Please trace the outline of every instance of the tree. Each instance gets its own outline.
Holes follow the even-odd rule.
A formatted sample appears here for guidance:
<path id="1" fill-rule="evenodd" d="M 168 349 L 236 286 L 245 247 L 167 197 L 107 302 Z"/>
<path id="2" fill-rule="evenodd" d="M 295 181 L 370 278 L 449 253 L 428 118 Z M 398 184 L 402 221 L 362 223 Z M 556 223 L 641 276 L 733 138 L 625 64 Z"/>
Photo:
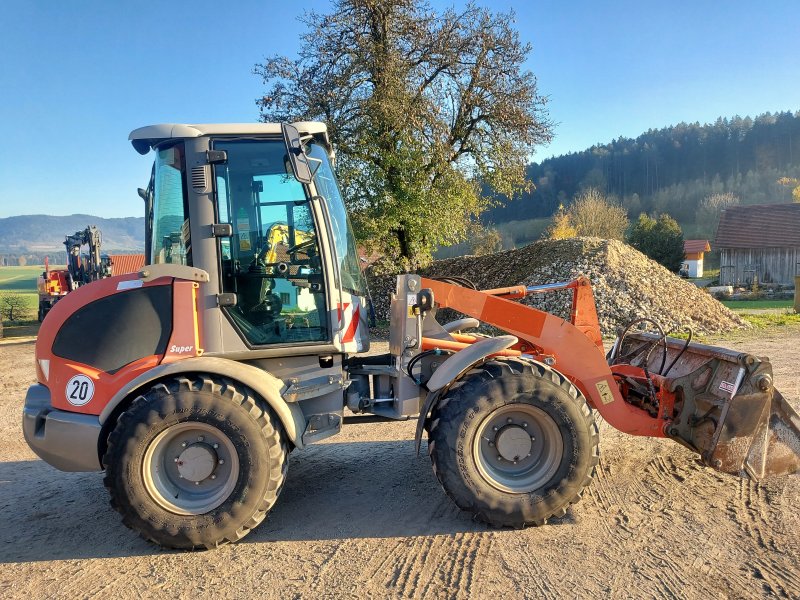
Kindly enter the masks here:
<path id="1" fill-rule="evenodd" d="M 420 0 L 334 0 L 330 14 L 308 12 L 301 20 L 308 26 L 296 60 L 274 55 L 255 67 L 267 88 L 259 103 L 264 121 L 322 120 L 328 123 L 330 139 L 337 150 L 337 171 L 359 240 L 393 258 L 400 268 L 413 269 L 429 261 L 433 248 L 466 240 L 470 224 L 488 206 L 493 195 L 511 196 L 531 188 L 524 169 L 534 146 L 551 140 L 551 127 L 533 73 L 522 69 L 531 47 L 520 42 L 511 14 L 495 13 L 471 4 L 458 11 L 450 9 L 438 14 Z"/>
<path id="2" fill-rule="evenodd" d="M 739 205 L 740 201 L 739 197 L 732 193 L 728 192 L 716 193 L 706 196 L 701 203 L 697 213 L 697 224 L 702 226 L 709 236 L 714 234 L 717 228 L 722 211 L 729 207 Z"/>
<path id="3" fill-rule="evenodd" d="M 795 203 L 800 203 L 800 179 L 792 177 L 782 177 L 776 182 L 781 186 L 792 189 L 791 190 L 792 201 Z"/>
<path id="4" fill-rule="evenodd" d="M 569 215 L 565 211 L 562 203 L 559 207 L 558 212 L 554 215 L 552 224 L 548 227 L 543 236 L 543 238 L 552 240 L 567 239 L 575 237 L 578 235 L 577 231 L 570 221 Z"/>
<path id="5" fill-rule="evenodd" d="M 579 194 L 567 211 L 568 222 L 576 231 L 577 235 L 623 240 L 628 226 L 628 219 L 626 210 L 618 204 L 607 197 L 596 188 L 588 188 Z"/>
<path id="6" fill-rule="evenodd" d="M 495 253 L 503 249 L 503 240 L 501 234 L 497 229 L 489 227 L 483 227 L 479 224 L 476 224 L 474 231 L 471 236 L 470 245 L 471 253 L 476 256 L 483 256 Z"/>
<path id="7" fill-rule="evenodd" d="M 656 220 L 642 213 L 630 232 L 629 241 L 630 245 L 667 268 L 675 272 L 679 270 L 684 258 L 684 241 L 682 231 L 678 223 L 668 214 L 660 214 Z"/>
<path id="8" fill-rule="evenodd" d="M 7 293 L 0 297 L 0 310 L 4 318 L 9 321 L 18 320 L 26 316 L 28 309 L 26 299 L 21 295 L 17 293 Z"/>

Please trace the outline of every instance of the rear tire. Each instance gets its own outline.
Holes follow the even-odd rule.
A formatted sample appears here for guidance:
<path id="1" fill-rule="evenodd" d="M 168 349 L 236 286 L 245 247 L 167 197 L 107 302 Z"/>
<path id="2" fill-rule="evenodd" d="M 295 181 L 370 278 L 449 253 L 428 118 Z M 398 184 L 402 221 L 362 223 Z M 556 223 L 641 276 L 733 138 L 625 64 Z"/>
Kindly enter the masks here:
<path id="1" fill-rule="evenodd" d="M 541 364 L 511 359 L 490 361 L 468 373 L 448 390 L 432 411 L 429 430 L 429 451 L 435 474 L 448 496 L 463 510 L 470 512 L 478 519 L 496 526 L 520 527 L 545 524 L 549 518 L 563 516 L 570 504 L 577 502 L 592 479 L 599 460 L 599 432 L 589 406 L 575 386 L 561 374 Z"/>
<path id="2" fill-rule="evenodd" d="M 104 482 L 111 495 L 111 505 L 122 514 L 124 523 L 143 537 L 165 547 L 181 549 L 212 548 L 241 539 L 264 519 L 277 500 L 287 473 L 287 448 L 279 421 L 270 410 L 257 402 L 251 392 L 226 379 L 217 379 L 207 375 L 193 375 L 164 381 L 152 387 L 122 414 L 110 436 L 103 461 L 106 471 Z"/>

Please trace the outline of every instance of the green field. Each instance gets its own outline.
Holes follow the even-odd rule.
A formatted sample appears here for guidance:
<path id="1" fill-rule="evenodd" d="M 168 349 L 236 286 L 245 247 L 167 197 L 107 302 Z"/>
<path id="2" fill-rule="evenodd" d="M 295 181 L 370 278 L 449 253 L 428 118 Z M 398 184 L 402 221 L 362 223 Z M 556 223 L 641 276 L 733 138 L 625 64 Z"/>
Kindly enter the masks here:
<path id="1" fill-rule="evenodd" d="M 736 310 L 749 309 L 755 310 L 766 309 L 791 309 L 794 305 L 793 300 L 789 299 L 776 300 L 768 299 L 761 299 L 757 300 L 722 300 L 721 303 L 730 309 Z"/>
<path id="2" fill-rule="evenodd" d="M 23 327 L 28 322 L 37 320 L 38 304 L 37 280 L 45 268 L 40 265 L 20 267 L 0 267 L 0 308 L 3 317 L 5 337 L 11 337 L 17 334 L 27 335 L 29 327 Z M 23 296 L 25 303 L 24 312 L 17 317 L 16 314 L 13 325 L 7 321 L 2 299 L 14 295 Z M 19 326 L 20 332 L 16 331 Z"/>
<path id="3" fill-rule="evenodd" d="M 40 265 L 20 267 L 16 266 L 4 267 L 0 267 L 0 293 L 10 291 L 36 291 L 37 279 L 44 269 L 44 267 Z"/>

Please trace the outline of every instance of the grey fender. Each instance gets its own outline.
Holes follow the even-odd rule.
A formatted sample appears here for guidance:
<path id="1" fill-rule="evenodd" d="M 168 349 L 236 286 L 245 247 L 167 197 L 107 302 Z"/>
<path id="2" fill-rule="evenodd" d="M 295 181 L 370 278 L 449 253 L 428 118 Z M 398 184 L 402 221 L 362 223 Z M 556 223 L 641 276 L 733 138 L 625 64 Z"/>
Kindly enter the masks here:
<path id="1" fill-rule="evenodd" d="M 99 415 L 99 422 L 103 425 L 117 406 L 128 397 L 155 380 L 184 373 L 206 373 L 228 378 L 246 385 L 267 402 L 271 409 L 276 413 L 282 424 L 289 440 L 298 448 L 303 448 L 302 435 L 306 426 L 306 421 L 301 409 L 296 403 L 287 403 L 281 396 L 281 391 L 285 384 L 275 376 L 256 367 L 224 358 L 212 357 L 196 357 L 182 360 L 153 368 L 134 379 L 119 390 Z"/>
<path id="2" fill-rule="evenodd" d="M 429 392 L 419 414 L 415 437 L 415 446 L 418 454 L 420 448 L 422 432 L 429 413 L 440 396 L 452 383 L 456 381 L 475 364 L 484 360 L 489 356 L 506 349 L 517 343 L 518 337 L 506 335 L 481 340 L 457 352 L 449 357 L 436 369 L 431 377 L 425 384 Z"/>
<path id="3" fill-rule="evenodd" d="M 448 333 L 452 333 L 470 329 L 474 329 L 480 326 L 480 320 L 473 318 L 463 318 L 444 324 L 443 327 Z"/>

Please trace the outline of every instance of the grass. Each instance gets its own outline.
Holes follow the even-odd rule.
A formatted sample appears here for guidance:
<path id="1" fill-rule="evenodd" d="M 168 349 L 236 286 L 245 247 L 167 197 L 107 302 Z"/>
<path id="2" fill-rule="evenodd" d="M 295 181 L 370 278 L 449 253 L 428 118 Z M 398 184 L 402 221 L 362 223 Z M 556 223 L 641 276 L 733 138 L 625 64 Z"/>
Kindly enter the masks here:
<path id="1" fill-rule="evenodd" d="M 39 265 L 21 267 L 17 266 L 5 267 L 0 267 L 0 293 L 12 291 L 36 291 L 37 280 L 45 268 Z"/>
<path id="2" fill-rule="evenodd" d="M 740 313 L 740 316 L 754 327 L 761 329 L 777 327 L 781 328 L 790 327 L 796 327 L 800 328 L 800 314 L 793 311 L 787 311 L 779 313 Z"/>
<path id="3" fill-rule="evenodd" d="M 26 332 L 30 329 L 28 321 L 32 319 L 35 323 L 38 309 L 38 302 L 37 281 L 44 269 L 43 265 L 0 267 L 0 298 L 7 295 L 20 295 L 25 301 L 24 312 L 20 315 L 20 319 L 10 323 L 4 321 L 4 337 L 10 337 L 16 335 L 17 328 L 23 328 Z M 4 308 L 0 299 L 0 310 Z M 21 335 L 29 335 L 27 333 Z"/>
<path id="4" fill-rule="evenodd" d="M 792 309 L 794 302 L 790 299 L 759 299 L 757 300 L 723 300 L 720 302 L 728 308 L 734 310 L 747 309 Z"/>

